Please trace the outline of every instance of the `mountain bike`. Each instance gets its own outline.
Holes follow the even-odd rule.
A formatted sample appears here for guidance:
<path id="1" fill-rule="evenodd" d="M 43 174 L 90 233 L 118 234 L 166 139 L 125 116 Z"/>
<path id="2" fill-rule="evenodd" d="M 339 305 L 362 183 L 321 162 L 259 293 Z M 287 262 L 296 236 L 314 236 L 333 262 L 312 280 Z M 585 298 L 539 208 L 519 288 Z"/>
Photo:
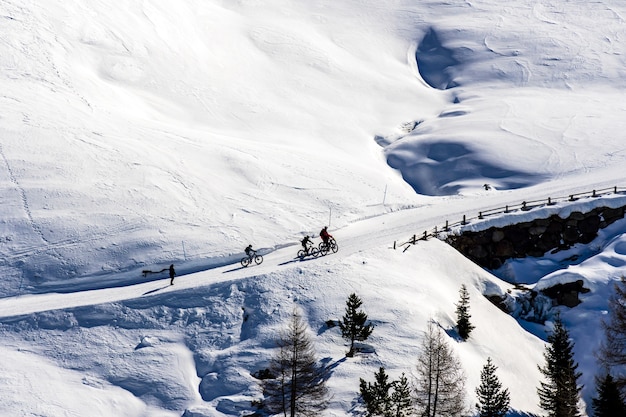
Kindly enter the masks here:
<path id="1" fill-rule="evenodd" d="M 248 266 L 254 262 L 256 265 L 260 265 L 263 261 L 263 257 L 255 252 L 254 253 L 241 259 L 241 264 L 244 268 Z"/>
<path id="2" fill-rule="evenodd" d="M 328 241 L 328 244 L 327 244 L 323 242 L 320 243 L 318 249 L 320 253 L 324 256 L 330 252 L 335 253 L 338 251 L 338 246 L 334 238 L 330 237 Z"/>
<path id="3" fill-rule="evenodd" d="M 300 249 L 297 254 L 298 258 L 300 258 L 300 260 L 304 259 L 306 256 L 310 255 L 316 258 L 320 255 L 319 249 L 315 247 L 311 245 L 312 246 L 307 246 L 307 249 Z"/>

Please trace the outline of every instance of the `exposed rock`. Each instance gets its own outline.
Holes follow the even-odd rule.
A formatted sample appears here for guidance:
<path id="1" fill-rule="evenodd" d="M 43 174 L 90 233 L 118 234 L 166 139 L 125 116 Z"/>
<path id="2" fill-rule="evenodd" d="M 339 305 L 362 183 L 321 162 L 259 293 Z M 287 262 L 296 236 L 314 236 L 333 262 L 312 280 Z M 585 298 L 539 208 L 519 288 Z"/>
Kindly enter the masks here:
<path id="1" fill-rule="evenodd" d="M 589 292 L 590 290 L 584 287 L 584 283 L 581 279 L 576 281 L 568 283 L 558 284 L 552 287 L 540 291 L 547 296 L 555 300 L 557 305 L 563 305 L 569 307 L 574 307 L 580 303 L 579 294 Z"/>
<path id="2" fill-rule="evenodd" d="M 619 220 L 624 218 L 625 208 L 612 209 L 614 208 L 599 207 L 587 213 L 574 212 L 565 219 L 555 215 L 545 218 L 498 228 L 493 227 L 479 232 L 466 232 L 460 235 L 448 236 L 446 241 L 469 259 L 483 267 L 494 270 L 500 268 L 508 258 L 522 258 L 527 256 L 540 257 L 549 252 L 553 253 L 570 248 L 574 244 L 580 243 L 587 244 L 596 238 L 599 230 Z M 579 294 L 588 292 L 590 289 L 584 288 L 582 279 L 575 282 L 561 284 L 542 290 L 540 294 L 530 290 L 524 297 L 516 299 L 518 311 L 510 311 L 511 307 L 506 305 L 506 298 L 490 297 L 490 300 L 500 308 L 525 319 L 540 322 L 544 319 L 551 304 L 573 307 L 580 303 Z"/>
<path id="3" fill-rule="evenodd" d="M 577 243 L 589 243 L 596 237 L 599 230 L 624 217 L 624 208 L 613 209 L 604 207 L 594 209 L 587 213 L 575 212 L 564 219 L 555 214 L 549 217 L 498 228 L 493 227 L 479 232 L 466 232 L 461 235 L 449 236 L 446 241 L 464 255 L 481 266 L 492 269 L 498 268 L 509 258 L 522 258 L 528 256 L 539 257 L 549 252 L 554 253 L 558 251 L 567 249 Z"/>

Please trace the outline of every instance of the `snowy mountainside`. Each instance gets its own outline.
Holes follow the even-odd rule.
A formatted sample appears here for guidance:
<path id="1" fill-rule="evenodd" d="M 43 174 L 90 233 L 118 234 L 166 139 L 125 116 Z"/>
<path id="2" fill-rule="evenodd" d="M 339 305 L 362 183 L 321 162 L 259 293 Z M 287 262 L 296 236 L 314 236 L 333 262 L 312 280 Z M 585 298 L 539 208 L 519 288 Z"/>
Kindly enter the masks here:
<path id="1" fill-rule="evenodd" d="M 513 415 L 540 414 L 536 392 L 546 332 L 551 326 L 518 320 L 497 310 L 482 294 L 516 294 L 512 286 L 479 268 L 438 240 L 422 242 L 404 252 L 392 250 L 393 242 L 480 210 L 594 189 L 624 185 L 624 45 L 626 6 L 618 0 L 602 0 L 592 3 L 521 0 L 505 6 L 501 2 L 326 0 L 316 2 L 189 0 L 172 3 L 149 1 L 0 1 L 0 275 L 0 392 L 0 414 L 124 416 L 241 416 L 261 394 L 252 373 L 266 365 L 274 350 L 274 338 L 295 306 L 303 310 L 322 362 L 334 369 L 328 383 L 334 397 L 325 415 L 343 416 L 359 414 L 358 381 L 385 366 L 392 378 L 411 372 L 428 319 L 442 326 L 467 375 L 468 406 L 472 405 L 482 366 L 490 355 L 505 386 L 511 390 Z M 593 356 L 612 283 L 624 273 L 623 226 L 617 224 L 586 248 L 578 247 L 582 262 L 574 265 L 552 256 L 511 264 L 516 273 L 531 275 L 537 287 L 582 276 L 593 289 L 576 309 L 560 309 L 576 345 L 586 407 L 592 402 L 596 366 Z M 337 330 L 324 327 L 327 320 L 340 318 L 349 293 L 356 291 L 376 329 L 362 356 L 344 358 L 346 347 Z M 301 262 L 293 258 L 303 235 L 314 235 L 327 224 L 341 245 L 338 254 Z M 468 342 L 458 342 L 452 325 L 460 284 L 469 286 L 474 331 Z M 237 264 L 246 245 L 253 244 L 265 257 L 264 264 L 245 269 Z M 179 274 L 171 287 L 165 274 L 142 276 L 142 270 L 160 270 L 173 262 Z"/>
<path id="2" fill-rule="evenodd" d="M 196 287 L 175 291 L 162 281 L 125 289 L 146 295 L 125 301 L 36 313 L 2 320 L 2 337 L 9 352 L 29 352 L 65 368 L 85 373 L 90 386 L 99 386 L 99 391 L 87 392 L 99 406 L 95 412 L 103 415 L 117 415 L 128 406 L 128 415 L 142 415 L 150 410 L 158 415 L 181 415 L 175 410 L 204 410 L 202 415 L 232 415 L 251 410 L 250 401 L 260 396 L 258 382 L 250 375 L 267 365 L 277 335 L 295 305 L 302 310 L 314 336 L 319 358 L 333 370 L 328 384 L 334 394 L 330 409 L 333 414 L 349 413 L 357 403 L 359 377 L 371 378 L 381 365 L 395 378 L 402 372 L 411 374 L 426 321 L 435 320 L 453 336 L 454 310 L 459 286 L 464 282 L 471 292 L 473 321 L 478 324 L 473 338 L 468 343 L 451 342 L 466 366 L 469 394 L 477 386 L 483 359 L 490 355 L 501 367 L 501 379 L 511 388 L 513 409 L 535 411 L 534 388 L 526 382 L 538 378 L 537 368 L 526 364 L 540 362 L 543 342 L 520 327 L 512 317 L 502 313 L 482 296 L 482 292 L 503 293 L 510 287 L 477 267 L 441 241 L 422 242 L 406 253 L 389 249 L 374 248 L 343 257 L 329 255 L 321 260 L 295 264 L 284 271 L 210 284 L 215 277 L 230 273 L 231 266 L 179 278 L 181 287 L 194 280 Z M 339 319 L 343 313 L 346 298 L 352 291 L 358 293 L 376 330 L 363 346 L 365 353 L 350 359 L 345 358 L 346 345 L 337 328 L 327 328 L 326 321 Z M 105 412 L 107 394 L 122 387 L 144 403 L 144 408 L 132 414 L 136 399 L 122 396 L 109 414 Z M 34 410 L 38 407 L 28 394 L 17 403 L 25 410 Z M 56 388 L 50 387 L 37 393 L 50 402 Z M 62 386 L 72 389 L 73 383 L 86 384 L 70 376 Z M 82 404 L 68 402 L 68 410 L 81 410 Z"/>
<path id="3" fill-rule="evenodd" d="M 188 1 L 174 5 L 134 1 L 112 7 L 108 1 L 27 3 L 1 2 L 2 136 L 0 177 L 3 184 L 2 272 L 10 278 L 1 285 L 3 295 L 35 290 L 45 282 L 132 271 L 173 261 L 204 260 L 207 266 L 238 252 L 249 243 L 268 248 L 292 242 L 330 222 L 336 229 L 365 216 L 430 203 L 431 199 L 415 194 L 472 196 L 486 182 L 503 191 L 558 181 L 580 174 L 583 184 L 599 182 L 587 172 L 618 166 L 625 159 L 619 133 L 624 131 L 620 39 L 623 34 L 621 3 L 605 1 L 582 6 L 576 3 L 520 1 L 504 11 L 498 2 L 415 3 L 399 0 L 385 3 L 348 1 L 315 3 Z M 444 50 L 453 55 L 455 65 L 435 69 L 454 87 L 443 91 L 430 87 L 422 75 Z M 438 43 L 424 47 L 424 38 L 434 32 Z"/>

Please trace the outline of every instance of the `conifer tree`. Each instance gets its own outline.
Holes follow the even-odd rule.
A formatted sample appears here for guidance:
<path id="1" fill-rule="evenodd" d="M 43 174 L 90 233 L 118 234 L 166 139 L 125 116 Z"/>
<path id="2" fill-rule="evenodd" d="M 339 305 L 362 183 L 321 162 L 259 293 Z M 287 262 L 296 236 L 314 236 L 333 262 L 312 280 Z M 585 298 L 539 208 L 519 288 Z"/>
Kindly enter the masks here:
<path id="1" fill-rule="evenodd" d="M 392 383 L 388 382 L 388 376 L 385 371 L 385 367 L 380 367 L 379 372 L 375 373 L 375 381 L 373 384 L 368 382 L 361 378 L 360 381 L 360 393 L 367 410 L 367 416 L 388 416 L 390 407 L 390 395 L 389 393 Z"/>
<path id="2" fill-rule="evenodd" d="M 605 339 L 601 345 L 599 352 L 599 358 L 606 368 L 611 369 L 624 369 L 626 363 L 626 280 L 623 276 L 620 282 L 615 285 L 615 292 L 609 299 L 608 305 L 609 309 L 609 320 L 602 323 L 605 335 Z M 626 393 L 626 375 L 613 373 L 613 379 L 624 396 Z"/>
<path id="3" fill-rule="evenodd" d="M 626 416 L 626 405 L 616 383 L 611 375 L 608 373 L 602 378 L 596 377 L 597 395 L 598 396 L 592 399 L 592 407 L 594 411 L 594 417 L 611 417 Z"/>
<path id="4" fill-rule="evenodd" d="M 391 404 L 390 417 L 407 417 L 413 414 L 413 408 L 411 394 L 411 389 L 407 378 L 403 372 L 399 380 L 393 382 L 393 392 L 390 399 Z"/>
<path id="5" fill-rule="evenodd" d="M 325 371 L 317 362 L 315 351 L 308 327 L 298 312 L 294 310 L 291 320 L 286 330 L 282 333 L 278 342 L 279 352 L 270 362 L 270 373 L 276 377 L 262 380 L 262 386 L 265 397 L 264 406 L 271 413 L 281 413 L 285 416 L 295 417 L 296 415 L 311 416 L 317 415 L 326 407 L 328 400 L 328 393 L 325 383 Z"/>
<path id="6" fill-rule="evenodd" d="M 548 417 L 580 417 L 578 407 L 580 388 L 577 383 L 581 374 L 577 370 L 578 365 L 573 358 L 573 344 L 561 318 L 557 315 L 554 322 L 554 330 L 547 336 L 548 345 L 544 354 L 546 365 L 538 368 L 546 379 L 537 390 L 539 395 L 540 407 L 548 412 Z"/>
<path id="7" fill-rule="evenodd" d="M 354 341 L 364 341 L 370 336 L 373 330 L 373 325 L 369 324 L 365 324 L 368 318 L 367 314 L 359 309 L 362 305 L 362 301 L 356 294 L 352 293 L 348 298 L 346 304 L 345 314 L 339 324 L 343 337 L 350 341 L 350 349 L 345 355 L 349 357 L 353 357 L 355 352 Z"/>
<path id="8" fill-rule="evenodd" d="M 410 389 L 408 380 L 403 372 L 399 380 L 390 382 L 386 373 L 384 367 L 380 367 L 379 372 L 375 373 L 375 382 L 372 384 L 360 378 L 360 393 L 367 410 L 367 416 L 396 417 L 406 417 L 412 414 L 413 409 L 412 405 Z"/>
<path id="9" fill-rule="evenodd" d="M 469 304 L 469 294 L 465 285 L 462 284 L 459 292 L 460 298 L 459 302 L 456 306 L 456 310 L 457 320 L 456 324 L 459 335 L 463 340 L 467 340 L 471 332 L 475 327 L 470 323 Z"/>
<path id="10" fill-rule="evenodd" d="M 481 372 L 481 385 L 475 390 L 478 398 L 477 408 L 479 413 L 479 417 L 504 417 L 507 413 L 509 409 L 510 397 L 508 389 L 502 389 L 502 385 L 495 373 L 497 368 L 492 361 L 489 357 Z"/>

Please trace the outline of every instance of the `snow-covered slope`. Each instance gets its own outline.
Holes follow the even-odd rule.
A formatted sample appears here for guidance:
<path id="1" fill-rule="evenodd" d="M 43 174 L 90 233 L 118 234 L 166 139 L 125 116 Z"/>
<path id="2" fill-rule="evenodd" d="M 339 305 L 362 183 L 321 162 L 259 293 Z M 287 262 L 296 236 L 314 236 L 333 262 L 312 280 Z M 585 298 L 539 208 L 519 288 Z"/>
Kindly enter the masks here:
<path id="1" fill-rule="evenodd" d="M 187 0 L 171 3 L 151 1 L 0 1 L 0 297 L 3 413 L 56 416 L 68 413 L 110 416 L 175 416 L 193 408 L 200 415 L 239 415 L 259 393 L 251 374 L 266 362 L 276 333 L 295 304 L 305 311 L 323 359 L 336 367 L 329 382 L 335 396 L 327 415 L 348 415 L 355 409 L 359 377 L 369 378 L 381 364 L 394 376 L 410 371 L 427 320 L 434 319 L 450 331 L 459 284 L 469 285 L 476 330 L 466 344 L 451 340 L 466 367 L 470 400 L 486 355 L 493 358 L 519 412 L 538 412 L 536 392 L 545 329 L 507 317 L 479 295 L 486 291 L 507 291 L 508 285 L 468 262 L 439 241 L 421 244 L 404 253 L 390 249 L 394 241 L 486 208 L 624 184 L 624 116 L 626 7 L 618 0 L 603 0 L 591 3 L 521 0 L 505 6 L 496 0 L 473 2 L 339 0 L 314 2 Z M 611 282 L 623 274 L 621 225 L 595 242 L 595 257 L 536 283 L 560 281 L 559 274 L 582 274 L 595 288 L 579 308 L 563 313 L 576 341 L 588 403 L 592 395 L 594 363 L 590 354 L 598 340 L 587 337 L 602 315 Z M 327 319 L 340 317 L 348 293 L 358 293 L 376 327 L 369 354 L 345 361 L 339 333 L 322 325 Z M 340 253 L 315 261 L 293 262 L 300 237 L 314 233 L 327 224 L 340 241 Z M 261 249 L 266 261 L 256 268 L 238 269 L 243 247 L 250 243 Z M 180 275 L 171 289 L 163 274 L 141 275 L 144 269 L 158 271 L 174 262 Z M 516 268 L 534 271 L 555 260 L 545 259 Z"/>

